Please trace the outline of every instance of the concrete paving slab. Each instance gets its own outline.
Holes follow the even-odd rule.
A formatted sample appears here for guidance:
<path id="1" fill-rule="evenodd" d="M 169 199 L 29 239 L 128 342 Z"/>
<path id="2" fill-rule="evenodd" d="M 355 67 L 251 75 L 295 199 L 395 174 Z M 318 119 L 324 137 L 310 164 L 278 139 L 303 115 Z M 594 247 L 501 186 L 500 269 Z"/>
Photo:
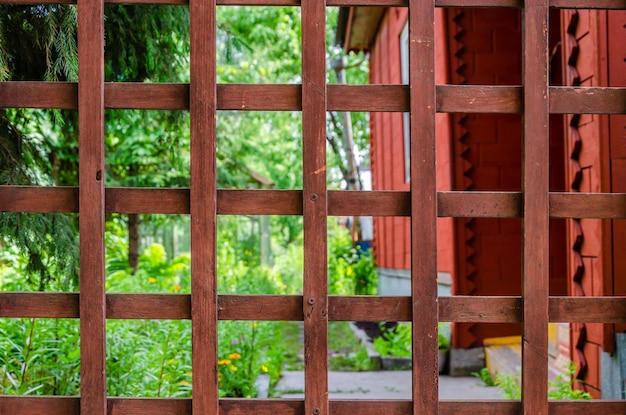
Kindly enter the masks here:
<path id="1" fill-rule="evenodd" d="M 411 399 L 411 371 L 378 371 L 374 372 L 329 372 L 329 399 Z M 495 387 L 486 387 L 481 380 L 474 377 L 453 377 L 441 375 L 439 379 L 439 398 L 443 400 L 451 399 L 470 400 L 485 400 L 502 399 L 499 389 Z M 302 399 L 304 395 L 304 371 L 284 371 L 283 376 L 277 385 L 276 389 L 281 397 Z"/>

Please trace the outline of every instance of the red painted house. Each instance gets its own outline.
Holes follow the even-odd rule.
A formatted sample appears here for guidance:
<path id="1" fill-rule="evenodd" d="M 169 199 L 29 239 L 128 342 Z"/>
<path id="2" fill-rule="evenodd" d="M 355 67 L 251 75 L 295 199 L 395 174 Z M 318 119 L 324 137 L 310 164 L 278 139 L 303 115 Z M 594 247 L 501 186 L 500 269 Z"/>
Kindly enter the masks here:
<path id="1" fill-rule="evenodd" d="M 441 84 L 521 85 L 521 10 L 512 9 L 438 9 L 435 16 L 436 46 L 436 83 Z M 437 182 L 438 190 L 521 191 L 521 116 L 508 114 L 437 114 Z M 439 280 L 450 279 L 452 295 L 519 295 L 521 288 L 521 219 L 441 218 L 438 224 Z M 551 191 L 626 192 L 626 115 L 552 115 L 550 155 L 551 171 Z M 550 295 L 598 296 L 626 294 L 626 223 L 619 221 L 587 219 L 554 220 L 550 227 Z M 551 85 L 606 86 L 626 86 L 626 11 L 552 10 L 550 26 Z M 399 84 L 407 81 L 407 10 L 401 8 L 353 7 L 341 9 L 338 27 L 338 40 L 348 52 L 364 50 L 370 53 L 370 84 Z M 613 382 L 619 382 L 619 354 L 626 355 L 616 344 L 626 327 L 607 324 L 572 324 L 570 330 L 571 357 L 578 366 L 577 376 L 592 395 L 617 398 Z M 407 119 L 400 113 L 372 113 L 370 117 L 372 182 L 374 190 L 408 190 L 407 173 L 408 143 L 405 135 Z M 410 227 L 406 218 L 374 218 L 374 248 L 381 279 L 381 294 L 406 294 L 410 264 Z M 521 325 L 457 323 L 453 327 L 453 346 L 457 348 L 480 347 L 484 339 L 521 334 Z"/>

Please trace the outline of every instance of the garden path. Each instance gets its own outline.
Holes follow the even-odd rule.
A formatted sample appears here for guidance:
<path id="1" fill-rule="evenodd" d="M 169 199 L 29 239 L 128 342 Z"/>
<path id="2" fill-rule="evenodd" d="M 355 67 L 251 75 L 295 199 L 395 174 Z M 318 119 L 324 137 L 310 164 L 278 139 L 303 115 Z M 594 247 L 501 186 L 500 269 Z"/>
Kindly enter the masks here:
<path id="1" fill-rule="evenodd" d="M 411 371 L 370 371 L 368 372 L 329 372 L 328 376 L 329 386 L 329 399 L 411 399 Z M 439 380 L 439 399 L 475 399 L 479 400 L 502 399 L 499 388 L 485 386 L 480 379 L 473 377 L 455 377 L 440 375 Z M 304 371 L 285 371 L 275 390 L 279 396 L 285 398 L 295 398 L 302 399 L 304 395 Z"/>

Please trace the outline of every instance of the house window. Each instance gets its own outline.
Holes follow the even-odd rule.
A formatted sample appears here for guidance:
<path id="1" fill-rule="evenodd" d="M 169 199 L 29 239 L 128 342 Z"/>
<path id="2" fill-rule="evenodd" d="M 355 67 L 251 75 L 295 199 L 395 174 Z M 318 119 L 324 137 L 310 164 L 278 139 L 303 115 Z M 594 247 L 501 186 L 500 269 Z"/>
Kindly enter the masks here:
<path id="1" fill-rule="evenodd" d="M 400 41 L 401 73 L 403 84 L 409 84 L 409 58 L 408 35 L 408 21 L 401 32 Z M 403 132 L 404 154 L 405 182 L 410 182 L 410 143 L 409 139 L 410 133 L 410 116 L 408 112 L 403 112 Z"/>

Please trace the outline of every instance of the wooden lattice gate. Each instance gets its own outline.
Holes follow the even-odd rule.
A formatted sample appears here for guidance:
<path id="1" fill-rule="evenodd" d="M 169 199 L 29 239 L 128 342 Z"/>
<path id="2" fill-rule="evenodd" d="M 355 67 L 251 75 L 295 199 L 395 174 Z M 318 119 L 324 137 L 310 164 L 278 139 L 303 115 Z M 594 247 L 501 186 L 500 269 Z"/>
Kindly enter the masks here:
<path id="1" fill-rule="evenodd" d="M 548 218 L 626 218 L 626 194 L 551 194 L 548 189 L 548 119 L 550 113 L 626 114 L 626 89 L 614 88 L 582 88 L 548 87 L 549 56 L 547 34 L 549 7 L 626 9 L 625 0 L 472 0 L 409 1 L 399 0 L 336 0 L 320 1 L 274 0 L 221 0 L 219 4 L 286 5 L 302 7 L 302 85 L 217 85 L 215 70 L 215 2 L 190 0 L 191 34 L 191 84 L 141 84 L 103 83 L 103 1 L 78 0 L 79 83 L 6 82 L 0 84 L 0 107 L 77 108 L 79 113 L 80 181 L 79 188 L 0 187 L 0 210 L 14 212 L 78 212 L 80 216 L 81 279 L 79 294 L 0 292 L 0 318 L 80 318 L 81 339 L 81 397 L 0 397 L 0 414 L 227 414 L 437 414 L 568 414 L 583 411 L 590 414 L 626 414 L 626 401 L 547 402 L 548 321 L 626 323 L 626 299 L 548 297 Z M 216 295 L 216 218 L 218 214 L 303 215 L 305 268 L 303 296 L 260 296 Z M 191 295 L 104 294 L 104 214 L 109 212 L 191 214 L 192 288 Z M 523 85 L 506 87 L 434 85 L 434 7 L 523 7 Z M 435 185 L 435 112 L 522 113 L 524 128 L 523 192 L 437 192 Z M 217 190 L 215 178 L 216 114 L 218 110 L 268 110 L 303 111 L 304 190 Z M 305 400 L 254 400 L 218 399 L 216 331 L 218 320 L 282 320 L 305 321 Z M 137 399 L 107 398 L 105 380 L 105 319 L 191 319 L 193 335 L 193 399 Z M 103 120 L 105 108 L 190 110 L 191 118 L 191 189 L 104 188 Z M 328 215 L 410 216 L 412 236 L 412 291 L 410 297 L 331 297 L 327 296 L 326 225 Z M 436 217 L 523 217 L 523 295 L 519 297 L 437 297 Z M 329 401 L 327 378 L 327 325 L 329 320 L 413 321 L 413 399 L 409 401 Z M 326 190 L 325 115 L 327 111 L 410 111 L 411 192 L 344 192 Z M 522 401 L 438 401 L 437 321 L 523 322 Z M 325 7 L 357 5 L 409 7 L 409 87 L 400 85 L 356 86 L 325 85 Z M 184 0 L 127 0 L 115 3 L 149 3 L 187 5 Z M 2 4 L 28 3 L 14 0 L 0 0 Z"/>

